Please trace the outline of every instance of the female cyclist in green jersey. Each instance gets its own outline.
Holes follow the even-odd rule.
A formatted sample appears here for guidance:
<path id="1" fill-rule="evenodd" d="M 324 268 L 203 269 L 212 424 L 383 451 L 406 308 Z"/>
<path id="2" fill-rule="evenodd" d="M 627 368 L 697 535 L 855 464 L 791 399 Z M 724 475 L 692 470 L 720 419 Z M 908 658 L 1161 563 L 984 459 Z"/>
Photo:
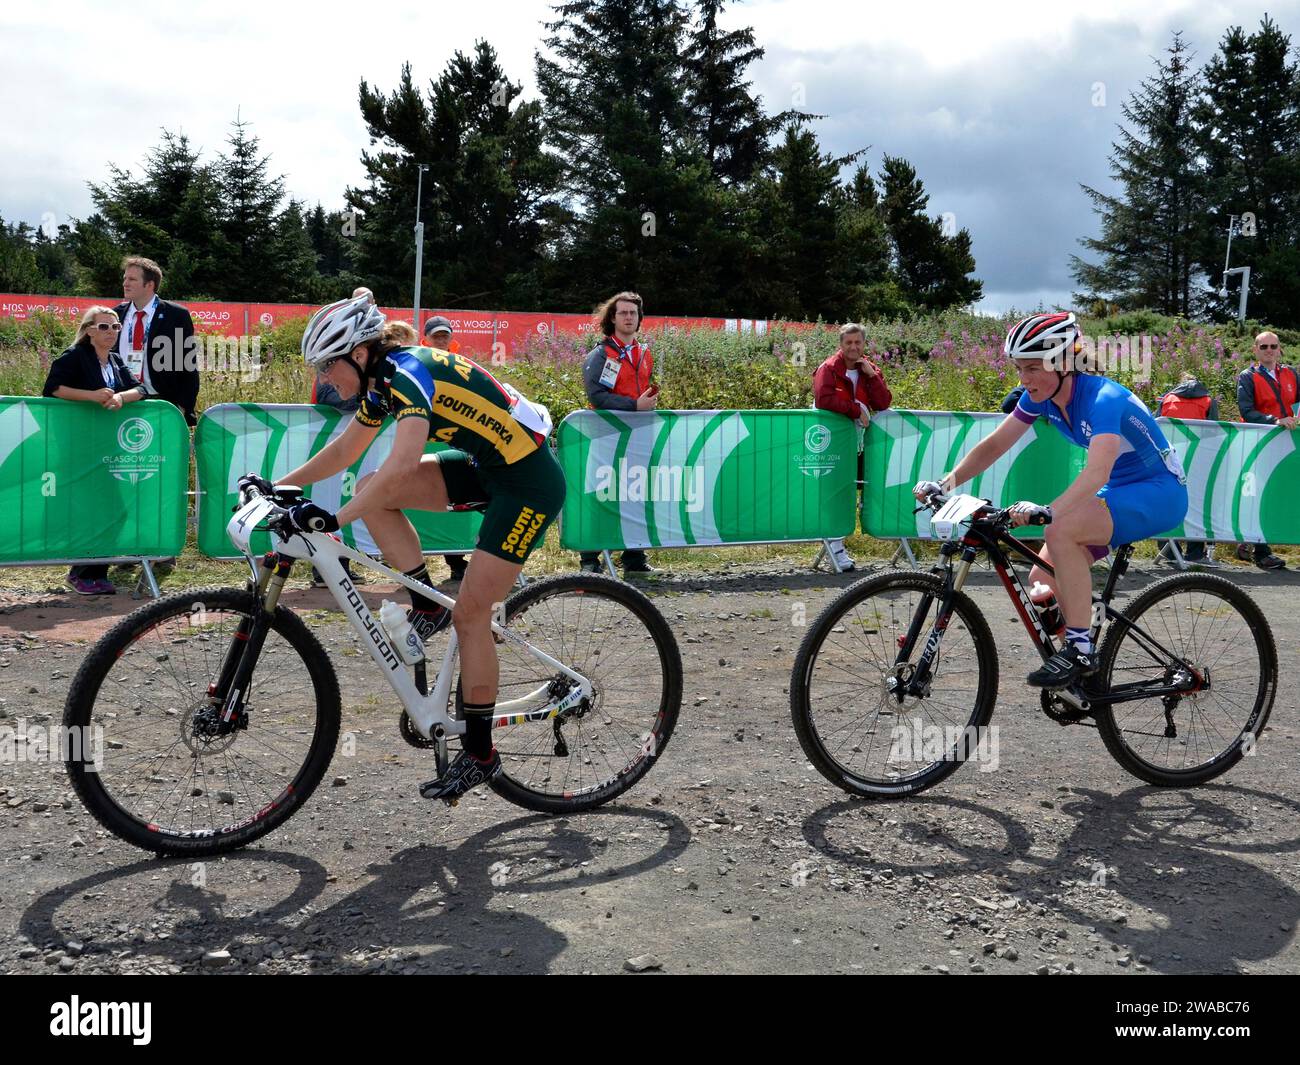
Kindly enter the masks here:
<path id="1" fill-rule="evenodd" d="M 420 788 L 424 797 L 453 799 L 500 773 L 501 763 L 491 739 L 491 719 L 497 696 L 499 668 L 490 622 L 494 605 L 505 600 L 529 554 L 539 546 L 563 503 L 566 483 L 548 444 L 550 414 L 462 355 L 393 343 L 383 314 L 366 297 L 338 301 L 315 313 L 301 341 L 303 357 L 345 398 L 364 396 L 354 421 L 326 447 L 279 482 L 302 486 L 333 476 L 357 462 L 388 419 L 396 420 L 394 447 L 377 471 L 360 481 L 354 497 L 334 515 L 307 501 L 291 509 L 300 528 L 328 532 L 362 518 L 387 561 L 421 583 L 430 583 L 417 533 L 402 511 L 412 509 L 440 512 L 458 504 L 487 504 L 479 537 L 449 619 L 446 609 L 412 591 L 411 624 L 425 639 L 451 622 L 460 644 L 461 689 L 467 724 L 463 751 L 441 778 Z M 436 439 L 457 450 L 425 455 L 427 441 Z"/>

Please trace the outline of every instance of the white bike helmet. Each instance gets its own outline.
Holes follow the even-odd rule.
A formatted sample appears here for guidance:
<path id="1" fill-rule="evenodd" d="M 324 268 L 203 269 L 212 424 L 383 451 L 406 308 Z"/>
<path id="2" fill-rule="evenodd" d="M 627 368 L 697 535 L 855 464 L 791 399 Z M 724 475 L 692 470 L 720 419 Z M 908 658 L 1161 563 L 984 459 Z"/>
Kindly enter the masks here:
<path id="1" fill-rule="evenodd" d="M 1016 360 L 1040 360 L 1045 368 L 1055 370 L 1059 378 L 1056 388 L 1048 399 L 1053 399 L 1060 391 L 1069 375 L 1077 369 L 1075 357 L 1081 349 L 1080 341 L 1082 336 L 1076 317 L 1072 312 L 1053 312 L 1033 315 L 1018 322 L 1010 329 L 1004 342 L 1003 355 Z"/>
<path id="2" fill-rule="evenodd" d="M 1013 359 L 1045 359 L 1054 356 L 1071 356 L 1077 352 L 1076 345 L 1082 335 L 1073 312 L 1037 313 L 1018 322 L 1009 330 L 1004 343 L 1003 354 Z M 1062 365 L 1067 361 L 1061 357 Z"/>
<path id="3" fill-rule="evenodd" d="M 309 319 L 301 344 L 302 355 L 309 366 L 316 367 L 336 357 L 349 357 L 356 346 L 376 338 L 380 335 L 386 322 L 384 314 L 371 302 L 369 296 L 339 300 L 320 309 Z"/>

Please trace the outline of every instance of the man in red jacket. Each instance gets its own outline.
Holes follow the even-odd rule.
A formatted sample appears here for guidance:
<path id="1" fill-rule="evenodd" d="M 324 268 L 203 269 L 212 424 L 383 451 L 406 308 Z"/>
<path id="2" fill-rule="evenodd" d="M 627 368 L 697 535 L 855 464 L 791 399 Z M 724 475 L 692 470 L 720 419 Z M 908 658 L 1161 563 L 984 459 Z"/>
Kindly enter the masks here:
<path id="1" fill-rule="evenodd" d="M 814 406 L 819 409 L 832 411 L 854 419 L 864 428 L 869 424 L 871 413 L 888 409 L 892 402 L 892 395 L 879 368 L 865 357 L 865 331 L 860 324 L 848 323 L 839 329 L 839 350 L 820 365 L 814 373 Z M 856 566 L 841 540 L 827 541 L 830 553 L 840 571 L 852 571 Z M 861 454 L 859 450 L 858 465 L 858 479 L 862 477 Z"/>
<path id="2" fill-rule="evenodd" d="M 1281 344 L 1276 334 L 1266 330 L 1256 336 L 1253 351 L 1255 365 L 1239 374 L 1237 384 L 1237 401 L 1244 421 L 1257 424 L 1278 425 L 1290 431 L 1297 427 L 1296 404 L 1300 383 L 1294 370 L 1281 364 Z M 1253 561 L 1258 568 L 1269 570 L 1285 568 L 1285 561 L 1273 553 L 1269 543 L 1239 544 L 1236 557 L 1244 561 Z"/>

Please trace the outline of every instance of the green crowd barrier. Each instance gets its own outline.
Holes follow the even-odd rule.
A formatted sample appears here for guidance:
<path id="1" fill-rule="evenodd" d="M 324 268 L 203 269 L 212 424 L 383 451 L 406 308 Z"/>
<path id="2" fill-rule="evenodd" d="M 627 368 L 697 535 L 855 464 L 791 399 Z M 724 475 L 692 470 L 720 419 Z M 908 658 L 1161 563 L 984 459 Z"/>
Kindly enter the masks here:
<path id="1" fill-rule="evenodd" d="M 250 472 L 272 479 L 280 478 L 306 461 L 345 429 L 355 415 L 327 406 L 276 404 L 223 404 L 208 408 L 200 418 L 195 435 L 198 499 L 198 548 L 203 554 L 216 558 L 238 558 L 225 530 L 237 498 L 238 477 Z M 473 550 L 482 518 L 479 513 L 435 513 L 414 510 L 406 512 L 418 532 L 424 553 L 467 553 Z M 392 449 L 396 423 L 388 423 L 357 462 L 344 472 L 305 488 L 305 494 L 327 510 L 335 512 L 353 497 L 358 480 L 377 469 Z M 345 544 L 372 555 L 380 552 L 364 522 L 358 520 L 339 532 Z M 269 536 L 259 532 L 251 543 L 259 551 L 269 550 Z M 425 449 L 433 453 L 447 448 L 434 442 Z"/>
<path id="2" fill-rule="evenodd" d="M 190 441 L 185 419 L 173 405 L 159 401 L 136 402 L 110 413 L 94 403 L 35 397 L 0 397 L 0 564 L 79 563 L 100 560 L 171 557 L 180 554 L 185 542 Z"/>
<path id="3" fill-rule="evenodd" d="M 562 514 L 561 545 L 570 550 L 603 550 L 803 541 L 848 535 L 855 526 L 857 440 L 853 421 L 835 414 L 801 411 L 678 411 L 642 412 L 578 411 L 566 417 L 559 427 L 557 455 L 569 486 Z"/>
<path id="4" fill-rule="evenodd" d="M 1300 482 L 1300 461 L 1293 432 L 1277 427 L 1238 423 L 1157 419 L 1187 474 L 1189 509 L 1182 524 L 1158 535 L 1203 540 L 1292 544 L 1300 542 L 1300 499 L 1293 486 Z M 913 513 L 917 504 L 910 491 L 919 480 L 937 479 L 1005 419 L 1002 414 L 890 411 L 876 416 L 866 434 L 861 524 L 865 533 L 878 538 L 929 538 L 929 512 Z M 1084 468 L 1087 452 L 1066 440 L 1057 430 L 1039 419 L 1006 455 L 961 490 L 1005 506 L 1022 499 L 1046 504 L 1061 494 Z"/>

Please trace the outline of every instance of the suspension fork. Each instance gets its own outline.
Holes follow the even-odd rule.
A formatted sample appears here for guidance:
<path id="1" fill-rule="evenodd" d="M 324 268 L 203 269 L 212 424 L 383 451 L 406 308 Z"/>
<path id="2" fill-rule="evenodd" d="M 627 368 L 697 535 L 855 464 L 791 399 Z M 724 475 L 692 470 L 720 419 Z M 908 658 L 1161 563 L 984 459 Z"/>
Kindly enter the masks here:
<path id="1" fill-rule="evenodd" d="M 964 540 L 960 545 L 950 544 L 943 547 L 944 567 L 948 576 L 939 595 L 939 608 L 906 691 L 909 695 L 921 695 L 930 676 L 940 643 L 950 621 L 955 595 L 961 591 L 977 556 L 977 546 L 974 541 Z M 926 616 L 935 598 L 934 593 L 926 593 L 916 611 L 895 663 L 907 662 L 913 652 Z M 960 558 L 956 564 L 952 564 L 952 556 L 960 552 Z"/>
<path id="2" fill-rule="evenodd" d="M 242 710 L 251 674 L 258 660 L 282 591 L 294 560 L 269 552 L 262 560 L 256 584 L 252 588 L 255 605 L 252 613 L 242 618 L 233 636 L 217 681 L 209 687 L 209 696 L 222 707 L 221 722 L 227 725 Z"/>

